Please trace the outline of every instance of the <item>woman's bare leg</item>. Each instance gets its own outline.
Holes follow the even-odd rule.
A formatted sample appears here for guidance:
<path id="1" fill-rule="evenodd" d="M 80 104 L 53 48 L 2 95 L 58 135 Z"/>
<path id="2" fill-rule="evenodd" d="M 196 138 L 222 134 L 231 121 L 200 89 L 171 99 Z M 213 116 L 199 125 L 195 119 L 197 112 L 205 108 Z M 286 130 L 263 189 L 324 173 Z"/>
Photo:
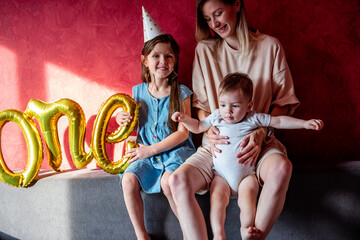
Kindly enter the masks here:
<path id="1" fill-rule="evenodd" d="M 122 180 L 122 184 L 124 199 L 126 206 L 128 212 L 136 234 L 138 240 L 150 240 L 150 238 L 146 231 L 144 223 L 143 203 L 142 198 L 140 192 L 140 185 L 137 178 L 134 174 L 130 173 L 124 173 Z"/>
<path id="2" fill-rule="evenodd" d="M 226 238 L 225 230 L 226 208 L 229 202 L 231 191 L 229 186 L 227 182 L 221 177 L 216 174 L 211 184 L 210 201 L 210 221 L 214 238 L 214 240 L 225 240 Z"/>
<path id="3" fill-rule="evenodd" d="M 255 220 L 255 226 L 263 232 L 263 240 L 267 236 L 273 226 L 278 218 L 283 208 L 285 201 L 287 191 L 292 172 L 292 165 L 285 155 L 277 153 L 272 153 L 264 159 L 260 169 L 260 179 L 264 182 L 262 190 L 259 199 L 257 208 L 257 212 Z"/>
<path id="4" fill-rule="evenodd" d="M 178 217 L 182 230 L 185 239 L 189 239 L 200 240 L 208 239 L 206 225 L 204 217 L 201 209 L 195 197 L 195 193 L 202 189 L 206 187 L 206 182 L 203 176 L 197 168 L 189 164 L 183 164 L 172 174 L 169 179 L 169 183 L 174 202 L 176 206 Z"/>

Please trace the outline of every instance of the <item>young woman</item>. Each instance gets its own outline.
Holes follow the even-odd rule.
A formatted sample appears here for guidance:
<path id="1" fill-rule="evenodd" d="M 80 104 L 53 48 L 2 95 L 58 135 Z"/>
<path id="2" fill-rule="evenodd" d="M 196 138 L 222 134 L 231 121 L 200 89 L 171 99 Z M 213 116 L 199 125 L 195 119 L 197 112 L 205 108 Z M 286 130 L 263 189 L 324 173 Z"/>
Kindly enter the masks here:
<path id="1" fill-rule="evenodd" d="M 196 36 L 198 43 L 196 48 L 193 72 L 193 107 L 197 108 L 197 113 L 200 120 L 208 116 L 218 108 L 218 88 L 222 80 L 228 73 L 237 72 L 247 73 L 254 82 L 254 110 L 261 113 L 268 113 L 274 116 L 292 114 L 299 103 L 295 95 L 293 83 L 290 71 L 286 61 L 285 54 L 279 41 L 273 37 L 250 30 L 246 21 L 244 4 L 242 0 L 197 0 L 197 15 Z M 265 239 L 281 212 L 284 205 L 286 194 L 292 171 L 292 165 L 286 154 L 284 146 L 265 128 L 260 128 L 245 137 L 241 144 L 244 148 L 237 156 L 242 164 L 256 165 L 256 173 L 259 183 L 263 185 L 258 202 L 255 220 L 255 227 L 263 233 L 257 239 Z M 213 178 L 212 151 L 216 152 L 220 151 L 214 144 L 227 144 L 227 136 L 220 136 L 218 129 L 212 127 L 203 137 L 202 146 L 178 169 L 173 173 L 169 180 L 171 191 L 177 208 L 178 216 L 185 238 L 192 239 L 207 239 L 206 225 L 200 208 L 195 198 L 195 193 L 210 188 L 211 198 L 211 207 L 223 212 L 223 205 L 217 205 L 224 196 L 222 189 L 210 186 Z M 224 224 L 220 222 L 213 225 L 214 239 L 225 239 L 224 228 L 216 228 Z"/>

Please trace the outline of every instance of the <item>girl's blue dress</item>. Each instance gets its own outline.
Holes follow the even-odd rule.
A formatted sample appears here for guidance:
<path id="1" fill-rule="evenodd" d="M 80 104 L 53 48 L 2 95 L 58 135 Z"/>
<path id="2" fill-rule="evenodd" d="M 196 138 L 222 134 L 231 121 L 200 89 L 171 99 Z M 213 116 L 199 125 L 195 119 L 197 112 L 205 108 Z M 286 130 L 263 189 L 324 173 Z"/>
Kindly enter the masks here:
<path id="1" fill-rule="evenodd" d="M 132 87 L 134 101 L 141 103 L 139 110 L 137 137 L 137 142 L 146 145 L 151 145 L 161 141 L 172 133 L 167 125 L 167 121 L 170 98 L 169 95 L 162 98 L 156 98 L 151 95 L 148 90 L 148 83 L 143 83 Z M 174 172 L 183 162 L 195 152 L 195 147 L 191 139 L 190 132 L 188 139 L 171 149 L 160 153 L 147 159 L 141 159 L 132 163 L 126 168 L 125 172 L 130 172 L 135 174 L 144 192 L 149 193 L 158 193 L 161 191 L 160 180 L 164 171 Z M 192 91 L 184 85 L 180 84 L 181 100 L 182 101 L 187 97 L 192 94 Z"/>

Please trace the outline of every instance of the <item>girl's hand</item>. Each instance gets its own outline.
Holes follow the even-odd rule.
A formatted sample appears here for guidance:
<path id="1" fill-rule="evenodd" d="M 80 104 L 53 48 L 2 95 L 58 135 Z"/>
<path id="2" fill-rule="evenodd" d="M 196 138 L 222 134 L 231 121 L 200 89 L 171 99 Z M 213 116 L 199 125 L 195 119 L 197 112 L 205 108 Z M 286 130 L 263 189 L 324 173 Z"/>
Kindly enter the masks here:
<path id="1" fill-rule="evenodd" d="M 216 152 L 221 153 L 221 150 L 217 148 L 216 147 L 217 144 L 229 144 L 229 142 L 228 141 L 224 141 L 224 139 L 228 139 L 228 137 L 226 136 L 222 136 L 218 134 L 220 133 L 219 131 L 216 127 L 212 126 L 211 126 L 207 133 L 208 133 L 210 146 L 212 154 L 216 159 L 215 151 Z"/>
<path id="2" fill-rule="evenodd" d="M 132 117 L 129 112 L 119 111 L 121 112 L 117 113 L 116 117 L 116 121 L 119 125 L 119 126 L 123 127 L 127 126 L 127 124 L 131 122 Z"/>
<path id="3" fill-rule="evenodd" d="M 254 166 L 259 155 L 261 150 L 263 140 L 265 139 L 266 135 L 266 134 L 262 129 L 258 129 L 249 134 L 241 141 L 240 146 L 244 148 L 238 153 L 236 157 L 239 158 L 237 163 L 242 163 L 244 166 L 250 163 L 252 167 L 253 166 Z"/>
<path id="4" fill-rule="evenodd" d="M 147 145 L 139 144 L 139 147 L 135 148 L 133 148 L 125 152 L 124 158 L 132 157 L 133 158 L 129 161 L 127 162 L 130 163 L 136 161 L 136 160 L 148 158 L 154 155 L 155 155 L 155 153 L 152 147 Z"/>
<path id="5" fill-rule="evenodd" d="M 310 119 L 312 120 L 305 121 L 304 126 L 305 129 L 310 129 L 319 131 L 320 130 L 324 127 L 324 124 L 322 120 L 318 119 Z"/>

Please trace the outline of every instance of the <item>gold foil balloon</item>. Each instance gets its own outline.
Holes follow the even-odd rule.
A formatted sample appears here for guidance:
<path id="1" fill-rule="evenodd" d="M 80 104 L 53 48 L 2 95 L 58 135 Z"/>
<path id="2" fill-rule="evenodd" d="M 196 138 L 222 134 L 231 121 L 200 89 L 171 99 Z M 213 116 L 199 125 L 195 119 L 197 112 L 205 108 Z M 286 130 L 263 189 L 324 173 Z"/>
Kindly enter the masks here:
<path id="1" fill-rule="evenodd" d="M 125 170 L 129 165 L 128 161 L 132 158 L 131 157 L 129 158 L 121 158 L 116 165 L 108 165 L 107 168 L 109 169 L 109 171 L 105 170 L 106 171 L 113 174 L 121 173 L 125 171 Z M 138 145 L 136 142 L 132 141 L 128 141 L 126 145 L 126 151 L 136 147 L 138 147 Z M 113 168 L 111 169 L 108 168 Z"/>
<path id="2" fill-rule="evenodd" d="M 25 138 L 28 158 L 26 166 L 24 171 L 15 173 L 9 169 L 4 160 L 2 154 L 0 141 L 0 180 L 10 185 L 18 187 L 20 186 L 24 187 L 30 184 L 37 174 L 43 160 L 42 143 L 40 135 L 32 118 L 37 119 L 43 134 L 49 161 L 49 166 L 56 171 L 60 171 L 60 166 L 62 162 L 62 155 L 58 135 L 57 124 L 60 117 L 66 115 L 69 121 L 69 139 L 70 151 L 74 165 L 78 168 L 83 168 L 95 157 L 98 164 L 104 170 L 109 173 L 116 174 L 124 171 L 128 165 L 129 158 L 123 158 L 116 162 L 113 162 L 108 158 L 105 147 L 105 140 L 109 143 L 115 143 L 123 141 L 131 134 L 135 127 L 138 117 L 138 109 L 141 105 L 133 100 L 130 96 L 123 94 L 115 94 L 108 99 L 102 106 L 96 118 L 92 135 L 91 146 L 92 152 L 86 153 L 84 150 L 84 141 L 86 126 L 86 120 L 82 109 L 77 103 L 69 99 L 61 99 L 52 103 L 46 103 L 39 100 L 30 100 L 25 113 L 17 110 L 5 110 L 0 112 L 0 140 L 3 126 L 8 122 L 14 122 L 19 126 Z M 120 127 L 114 132 L 109 134 L 106 132 L 110 118 L 115 110 L 121 107 L 125 111 L 130 113 L 132 117 L 131 122 L 124 127 Z M 129 141 L 126 146 L 127 150 L 138 146 L 135 142 Z"/>
<path id="3" fill-rule="evenodd" d="M 108 99 L 101 107 L 97 116 L 95 120 L 94 127 L 92 134 L 91 148 L 98 165 L 104 170 L 109 173 L 113 174 L 117 174 L 124 171 L 127 166 L 126 162 L 130 159 L 123 159 L 114 162 L 109 159 L 106 152 L 105 144 L 105 140 L 109 143 L 115 143 L 120 142 L 124 140 L 131 134 L 135 127 L 138 117 L 138 109 L 141 105 L 140 103 L 136 103 L 131 97 L 125 94 L 115 94 Z M 112 133 L 108 134 L 106 131 L 111 117 L 115 110 L 121 107 L 125 111 L 129 113 L 132 117 L 131 122 L 124 127 L 120 127 Z M 136 147 L 136 144 L 129 142 L 127 145 L 127 149 L 132 149 L 130 148 Z"/>
<path id="4" fill-rule="evenodd" d="M 57 124 L 60 117 L 66 115 L 69 121 L 69 144 L 71 156 L 74 164 L 79 169 L 84 167 L 89 164 L 93 157 L 92 152 L 86 153 L 84 149 L 84 141 L 86 125 L 85 117 L 82 109 L 79 104 L 69 99 L 61 99 L 52 103 L 46 103 L 39 100 L 33 100 L 35 99 L 29 101 L 27 108 L 25 112 L 29 117 L 36 118 L 39 123 L 42 132 L 46 143 L 46 149 L 49 161 L 49 166 L 55 171 L 60 171 L 60 166 L 62 162 L 62 155 L 58 135 Z"/>
<path id="5" fill-rule="evenodd" d="M 21 111 L 9 109 L 0 112 L 0 138 L 3 126 L 8 122 L 13 122 L 17 124 L 20 128 L 22 132 L 26 142 L 27 148 L 27 155 L 28 157 L 26 166 L 24 170 L 20 172 L 15 173 L 8 168 L 3 158 L 0 143 L 0 180 L 10 185 L 18 187 L 20 186 L 24 187 L 31 183 L 37 174 L 40 168 L 43 159 L 42 146 L 41 138 L 37 129 L 34 122 L 29 118 Z"/>

